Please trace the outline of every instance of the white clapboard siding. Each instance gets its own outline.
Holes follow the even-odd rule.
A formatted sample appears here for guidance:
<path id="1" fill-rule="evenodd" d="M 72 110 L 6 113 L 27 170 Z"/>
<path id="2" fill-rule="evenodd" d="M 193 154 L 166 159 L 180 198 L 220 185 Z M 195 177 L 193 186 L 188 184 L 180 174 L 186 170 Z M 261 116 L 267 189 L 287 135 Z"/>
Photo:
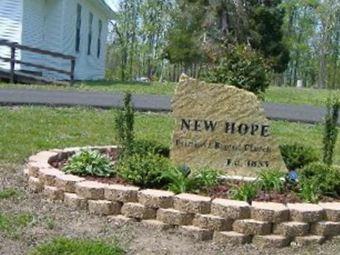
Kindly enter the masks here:
<path id="1" fill-rule="evenodd" d="M 105 44 L 107 36 L 107 27 L 108 19 L 105 13 L 101 10 L 89 0 L 70 0 L 64 1 L 65 9 L 64 19 L 63 48 L 64 53 L 74 55 L 77 57 L 76 61 L 75 78 L 81 80 L 90 80 L 103 79 L 105 74 Z M 76 26 L 76 12 L 78 2 L 82 7 L 82 16 L 81 37 L 80 52 L 76 54 L 75 48 Z M 92 39 L 91 56 L 87 55 L 89 23 L 89 16 L 90 10 L 94 16 L 92 30 Z M 103 24 L 101 40 L 102 44 L 100 58 L 97 58 L 97 42 L 99 30 L 98 23 L 101 18 Z"/>
<path id="2" fill-rule="evenodd" d="M 5 39 L 14 42 L 21 43 L 21 38 L 22 24 L 21 26 L 23 0 L 0 0 L 0 39 Z M 0 46 L 0 56 L 5 57 L 10 57 L 10 50 L 8 47 Z M 9 69 L 9 63 L 6 63 L 0 60 L 0 68 Z M 16 55 L 17 58 L 21 60 L 20 51 L 18 51 Z"/>
<path id="3" fill-rule="evenodd" d="M 101 0 L 0 0 L 0 38 L 20 43 L 29 46 L 75 56 L 76 60 L 75 79 L 84 80 L 90 80 L 103 79 L 105 72 L 105 63 L 106 45 L 108 18 L 109 12 Z M 70 70 L 70 61 L 24 51 L 17 57 L 23 61 L 48 66 L 60 69 Z M 75 50 L 77 7 L 78 2 L 82 7 L 81 45 L 79 54 Z M 21 69 L 37 72 L 41 72 L 43 76 L 58 79 L 69 79 L 67 76 L 37 68 L 28 67 L 23 65 Z M 91 55 L 87 55 L 88 41 L 89 21 L 90 11 L 94 16 L 92 28 L 92 40 Z M 97 56 L 97 46 L 99 30 L 99 20 L 102 20 L 101 47 L 101 53 L 99 59 Z M 9 56 L 9 50 L 0 48 L 0 56 Z"/>

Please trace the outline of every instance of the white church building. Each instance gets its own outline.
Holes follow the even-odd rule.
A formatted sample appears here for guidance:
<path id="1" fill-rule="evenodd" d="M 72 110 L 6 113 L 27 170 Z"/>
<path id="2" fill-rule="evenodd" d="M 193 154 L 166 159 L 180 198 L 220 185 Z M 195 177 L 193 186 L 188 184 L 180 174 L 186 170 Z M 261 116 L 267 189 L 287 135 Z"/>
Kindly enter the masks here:
<path id="1" fill-rule="evenodd" d="M 108 28 L 108 23 L 114 16 L 113 10 L 106 4 L 104 0 L 0 0 L 0 40 L 6 40 L 10 42 L 15 42 L 22 45 L 55 52 L 76 57 L 74 77 L 77 80 L 92 80 L 103 79 L 105 74 L 105 65 L 106 43 Z M 34 63 L 38 65 L 42 65 L 51 66 L 58 69 L 68 69 L 71 64 L 67 61 L 49 56 L 22 50 L 16 51 L 16 59 L 20 61 Z M 47 77 L 57 79 L 64 79 L 66 75 L 33 67 L 25 66 L 19 63 L 16 68 L 24 71 L 40 73 L 43 77 Z M 10 48 L 4 46 L 0 46 L 0 57 L 6 58 L 10 58 L 11 54 Z M 10 63 L 0 60 L 0 69 L 9 69 Z"/>

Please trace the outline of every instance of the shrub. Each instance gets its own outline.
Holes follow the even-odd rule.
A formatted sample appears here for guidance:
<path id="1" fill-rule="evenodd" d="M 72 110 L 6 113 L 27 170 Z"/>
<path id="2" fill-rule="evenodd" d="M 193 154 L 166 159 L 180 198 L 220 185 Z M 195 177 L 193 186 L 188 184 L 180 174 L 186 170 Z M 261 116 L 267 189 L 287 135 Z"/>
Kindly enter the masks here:
<path id="1" fill-rule="evenodd" d="M 284 161 L 286 165 L 289 170 L 293 170 L 300 169 L 307 165 L 311 163 L 319 160 L 317 153 L 312 147 L 310 147 L 304 146 L 296 143 L 291 145 L 289 144 L 285 144 L 280 146 L 281 153 Z"/>
<path id="2" fill-rule="evenodd" d="M 162 175 L 163 172 L 173 167 L 169 159 L 150 153 L 144 155 L 138 154 L 133 154 L 120 159 L 117 165 L 117 172 L 120 177 L 130 182 L 143 188 L 161 188 L 166 185 L 165 181 Z"/>
<path id="3" fill-rule="evenodd" d="M 261 172 L 259 177 L 258 184 L 261 189 L 268 192 L 272 191 L 281 192 L 283 191 L 285 183 L 284 177 L 284 173 L 281 172 L 276 170 L 265 170 Z"/>
<path id="4" fill-rule="evenodd" d="M 63 168 L 63 171 L 68 174 L 72 174 L 80 176 L 88 176 L 109 177 L 115 175 L 113 164 L 110 158 L 106 155 L 102 154 L 98 151 L 85 150 L 75 154 L 71 157 L 67 163 Z"/>
<path id="5" fill-rule="evenodd" d="M 218 83 L 222 83 L 232 85 L 252 92 L 259 95 L 264 92 L 269 85 L 268 80 L 268 71 L 264 60 L 261 55 L 260 55 L 253 50 L 248 47 L 244 45 L 239 45 L 233 49 L 229 49 L 225 56 L 221 57 L 219 63 L 208 71 L 205 75 L 205 79 L 209 82 Z"/>
<path id="6" fill-rule="evenodd" d="M 157 142 L 145 140 L 136 140 L 133 142 L 132 149 L 132 153 L 137 154 L 149 154 L 147 153 L 157 154 L 161 156 L 168 157 L 169 157 L 170 153 L 170 151 L 169 147 L 159 144 Z"/>
<path id="7" fill-rule="evenodd" d="M 230 196 L 232 199 L 249 202 L 249 203 L 257 196 L 259 189 L 259 188 L 257 185 L 257 183 L 246 183 L 236 188 L 232 188 L 230 191 Z"/>
<path id="8" fill-rule="evenodd" d="M 325 119 L 325 124 L 323 142 L 323 162 L 328 165 L 332 165 L 333 161 L 334 150 L 337 139 L 338 133 L 337 125 L 339 113 L 340 104 L 340 100 L 338 99 L 329 99 L 327 103 L 327 113 Z"/>
<path id="9" fill-rule="evenodd" d="M 109 244 L 102 242 L 104 241 L 74 239 L 64 238 L 57 238 L 52 241 L 48 243 L 39 245 L 28 254 L 31 255 L 72 255 L 70 254 L 79 255 L 120 255 L 124 254 L 123 250 L 115 244 Z"/>
<path id="10" fill-rule="evenodd" d="M 126 93 L 124 97 L 124 102 L 123 109 L 119 110 L 115 118 L 115 122 L 116 136 L 117 139 L 122 148 L 121 154 L 119 155 L 123 156 L 126 155 L 130 155 L 132 154 L 132 150 L 134 139 L 134 109 L 132 103 L 132 97 L 130 93 Z"/>
<path id="11" fill-rule="evenodd" d="M 340 195 L 340 169 L 338 168 L 333 167 L 320 163 L 314 163 L 305 167 L 301 172 L 301 179 L 303 180 L 307 179 L 308 180 L 313 180 L 315 181 L 315 185 L 317 185 L 318 189 L 320 192 L 320 194 L 324 195 L 335 196 Z"/>

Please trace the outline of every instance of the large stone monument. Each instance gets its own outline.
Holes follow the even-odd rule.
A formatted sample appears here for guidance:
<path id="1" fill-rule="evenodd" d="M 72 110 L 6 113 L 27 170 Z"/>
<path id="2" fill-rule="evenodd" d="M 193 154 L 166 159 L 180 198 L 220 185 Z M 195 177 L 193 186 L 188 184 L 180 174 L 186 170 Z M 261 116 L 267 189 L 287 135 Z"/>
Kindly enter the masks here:
<path id="1" fill-rule="evenodd" d="M 277 142 L 271 134 L 270 123 L 266 117 L 260 103 L 254 94 L 231 86 L 216 84 L 208 84 L 182 75 L 181 79 L 172 101 L 173 116 L 177 119 L 172 143 L 171 158 L 176 164 L 185 164 L 192 167 L 209 167 L 223 170 L 226 175 L 255 176 L 263 169 L 269 168 L 287 172 Z"/>

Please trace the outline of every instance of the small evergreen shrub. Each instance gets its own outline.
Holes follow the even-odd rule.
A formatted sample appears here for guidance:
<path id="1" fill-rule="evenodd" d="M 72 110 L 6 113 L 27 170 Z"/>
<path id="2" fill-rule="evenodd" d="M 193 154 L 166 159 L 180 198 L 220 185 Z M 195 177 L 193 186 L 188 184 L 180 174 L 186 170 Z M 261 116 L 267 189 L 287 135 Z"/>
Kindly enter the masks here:
<path id="1" fill-rule="evenodd" d="M 293 170 L 300 169 L 309 164 L 313 162 L 315 162 L 319 160 L 319 158 L 317 152 L 311 147 L 306 146 L 295 143 L 296 144 L 289 145 L 291 144 L 285 144 L 280 146 L 281 153 L 284 161 L 286 165 L 289 170 Z"/>
<path id="2" fill-rule="evenodd" d="M 262 56 L 255 51 L 244 45 L 238 45 L 233 49 L 229 49 L 225 56 L 220 57 L 219 63 L 210 69 L 205 75 L 205 80 L 209 82 L 216 83 L 221 83 L 236 86 L 236 87 L 250 91 L 258 95 L 262 93 L 267 89 L 269 85 L 268 78 L 268 69 L 265 61 Z"/>
<path id="3" fill-rule="evenodd" d="M 123 255 L 124 251 L 115 244 L 109 244 L 102 241 L 92 240 L 72 239 L 66 238 L 60 237 L 62 238 L 57 238 L 48 243 L 42 244 L 33 249 L 28 255 Z"/>
<path id="4" fill-rule="evenodd" d="M 118 112 L 115 118 L 115 122 L 116 138 L 118 142 L 121 147 L 121 152 L 120 156 L 122 157 L 126 155 L 131 155 L 133 150 L 134 136 L 134 109 L 132 103 L 132 97 L 130 93 L 126 93 L 124 97 L 124 103 L 123 108 L 119 111 Z"/>
<path id="5" fill-rule="evenodd" d="M 75 154 L 71 157 L 67 163 L 63 168 L 63 171 L 68 174 L 72 174 L 80 176 L 88 176 L 107 177 L 114 176 L 115 172 L 112 161 L 109 157 L 103 154 L 98 151 L 85 150 Z"/>
<path id="6" fill-rule="evenodd" d="M 117 172 L 120 177 L 134 184 L 143 188 L 163 188 L 166 184 L 165 180 L 162 175 L 163 172 L 168 170 L 173 167 L 169 159 L 150 153 L 144 155 L 140 154 L 134 154 L 121 158 L 117 164 Z"/>
<path id="7" fill-rule="evenodd" d="M 328 196 L 340 196 L 340 169 L 338 168 L 329 166 L 325 164 L 319 163 L 314 163 L 307 166 L 302 170 L 300 174 L 302 180 L 314 180 L 318 190 L 320 191 L 320 194 Z"/>
<path id="8" fill-rule="evenodd" d="M 277 170 L 265 170 L 260 173 L 260 175 L 258 181 L 258 187 L 264 191 L 269 192 L 271 191 L 282 192 L 285 186 L 285 184 L 284 173 L 281 172 Z"/>
<path id="9" fill-rule="evenodd" d="M 338 130 L 337 125 L 339 113 L 340 103 L 340 99 L 338 98 L 336 99 L 329 99 L 327 103 L 327 113 L 325 119 L 324 135 L 323 140 L 323 162 L 329 166 L 333 164 L 333 161 L 334 151 L 337 139 L 338 134 Z"/>

